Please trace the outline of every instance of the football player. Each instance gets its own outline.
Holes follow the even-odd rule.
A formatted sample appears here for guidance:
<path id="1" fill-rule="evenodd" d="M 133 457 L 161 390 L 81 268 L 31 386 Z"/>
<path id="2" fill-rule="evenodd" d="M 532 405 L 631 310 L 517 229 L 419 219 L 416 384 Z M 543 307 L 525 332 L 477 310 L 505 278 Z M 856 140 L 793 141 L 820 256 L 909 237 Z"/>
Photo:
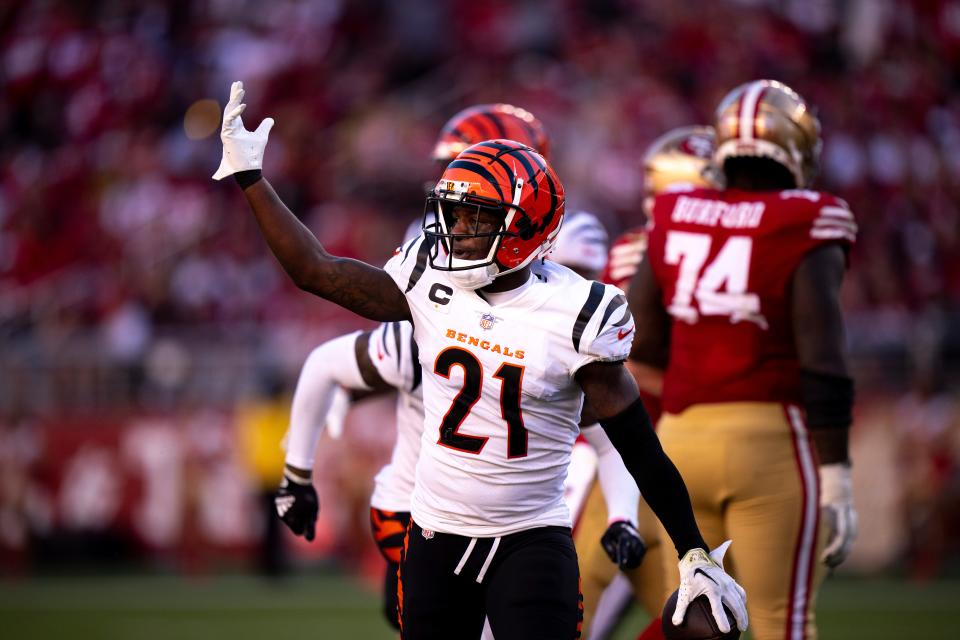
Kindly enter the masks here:
<path id="1" fill-rule="evenodd" d="M 390 461 L 375 477 L 375 488 L 371 497 L 370 522 L 374 539 L 387 563 L 384 578 L 384 615 L 391 625 L 399 630 L 397 580 L 401 548 L 410 515 L 410 500 L 424 419 L 421 383 L 422 373 L 410 322 L 383 323 L 374 331 L 356 332 L 330 340 L 314 349 L 304 363 L 293 399 L 284 479 L 276 497 L 278 514 L 294 533 L 312 541 L 319 505 L 311 477 L 317 443 L 323 427 L 333 417 L 339 388 L 365 394 L 397 390 L 396 415 L 397 434 Z M 459 111 L 442 128 L 431 155 L 441 169 L 469 145 L 500 135 L 548 152 L 549 140 L 541 122 L 527 111 L 509 104 L 483 104 Z M 421 234 L 422 219 L 417 221 L 415 231 L 409 231 L 405 243 Z M 611 467 L 616 469 L 619 458 L 611 450 Z"/>
<path id="2" fill-rule="evenodd" d="M 815 638 L 813 603 L 820 576 L 817 559 L 830 568 L 844 561 L 856 531 L 856 515 L 852 504 L 848 435 L 853 403 L 853 384 L 846 365 L 839 291 L 857 226 L 846 202 L 826 193 L 809 190 L 817 168 L 821 144 L 819 123 L 808 104 L 792 89 L 779 82 L 760 79 L 732 90 L 717 107 L 715 165 L 722 169 L 727 188 L 662 194 L 655 199 L 646 255 L 630 285 L 630 305 L 638 324 L 631 357 L 649 391 L 660 392 L 656 381 L 662 373 L 662 413 L 657 434 L 689 485 L 698 522 L 711 543 L 734 537 L 743 551 L 732 557 L 733 571 L 750 593 L 750 615 L 757 640 Z"/>
<path id="3" fill-rule="evenodd" d="M 580 560 L 584 601 L 584 626 L 592 640 L 600 640 L 612 631 L 630 599 L 630 590 L 608 589 L 616 578 L 618 565 L 629 580 L 633 596 L 652 619 L 646 638 L 660 637 L 659 615 L 663 606 L 666 584 L 663 569 L 663 548 L 660 543 L 656 518 L 642 501 L 639 513 L 631 518 L 645 552 L 641 562 L 611 564 L 608 559 L 617 547 L 611 544 L 598 545 L 590 542 L 601 538 L 601 532 L 614 526 L 617 516 L 608 512 L 598 486 L 594 483 L 575 531 L 575 542 Z M 643 161 L 643 211 L 648 220 L 655 195 L 672 191 L 715 186 L 715 173 L 710 162 L 714 146 L 713 128 L 704 126 L 690 126 L 673 129 L 658 138 L 647 148 Z M 645 227 L 639 226 L 623 232 L 612 244 L 602 280 L 629 293 L 629 283 L 646 250 L 647 240 Z M 659 414 L 659 400 L 656 395 L 643 394 L 644 404 L 654 421 Z M 604 606 L 598 610 L 600 595 L 604 593 Z M 594 622 L 593 615 L 596 610 L 599 614 Z"/>
<path id="4" fill-rule="evenodd" d="M 397 436 L 390 460 L 376 476 L 370 511 L 371 530 L 380 551 L 387 562 L 384 579 L 384 615 L 390 624 L 399 629 L 397 610 L 397 572 L 404 533 L 409 519 L 409 504 L 424 417 L 420 384 L 422 376 L 411 326 L 408 322 L 384 323 L 374 331 L 356 332 L 327 341 L 312 351 L 301 370 L 293 400 L 286 458 L 286 476 L 276 496 L 278 513 L 292 531 L 312 541 L 319 504 L 310 476 L 317 444 L 325 423 L 334 421 L 341 388 L 366 395 L 376 391 L 397 390 Z M 448 154 L 463 150 L 472 137 L 478 143 L 493 130 L 504 131 L 522 143 L 550 148 L 542 123 L 525 110 L 504 103 L 470 107 L 456 114 L 443 128 L 432 155 L 437 164 L 445 166 L 454 158 Z M 615 514 L 615 521 L 623 521 L 635 510 L 639 495 L 631 477 L 598 424 L 584 431 L 584 442 L 591 450 L 577 455 L 592 478 L 598 465 L 603 469 L 602 508 Z M 551 258 L 588 277 L 598 277 L 606 261 L 606 232 L 594 215 L 579 211 L 564 224 Z M 636 545 L 631 543 L 632 532 L 612 523 L 610 531 L 600 531 L 594 544 L 599 543 L 601 532 L 626 557 Z M 573 486 L 582 474 L 579 467 L 568 474 L 566 492 L 568 503 L 582 501 L 585 493 Z"/>
<path id="5" fill-rule="evenodd" d="M 709 555 L 696 523 L 683 480 L 661 448 L 638 395 L 635 382 L 623 366 L 634 326 L 623 295 L 614 287 L 588 281 L 545 257 L 554 243 L 564 213 L 563 185 L 540 153 L 510 140 L 489 140 L 466 148 L 450 163 L 427 200 L 424 234 L 404 245 L 383 269 L 327 253 L 310 231 L 288 210 L 261 174 L 263 153 L 273 120 L 268 118 L 252 133 L 243 126 L 242 82 L 233 84 L 221 132 L 223 156 L 215 179 L 235 175 L 272 252 L 298 287 L 370 319 L 385 321 L 412 320 L 422 373 L 425 422 L 400 570 L 400 619 L 404 639 L 478 637 L 486 615 L 498 640 L 574 638 L 580 634 L 579 573 L 561 488 L 585 398 L 682 557 L 678 612 L 701 593 L 708 597 L 719 628 L 731 629 L 722 605 L 733 611 L 739 629 L 747 626 L 744 591 L 722 568 L 723 545 Z"/>

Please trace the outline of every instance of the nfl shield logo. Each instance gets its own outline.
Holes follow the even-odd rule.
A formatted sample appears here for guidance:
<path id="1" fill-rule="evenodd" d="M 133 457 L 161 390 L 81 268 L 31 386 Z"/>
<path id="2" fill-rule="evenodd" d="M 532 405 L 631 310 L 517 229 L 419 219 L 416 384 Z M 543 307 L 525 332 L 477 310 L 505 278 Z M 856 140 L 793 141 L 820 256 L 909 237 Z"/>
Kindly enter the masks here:
<path id="1" fill-rule="evenodd" d="M 479 324 L 484 330 L 488 330 L 492 328 L 498 319 L 490 313 L 483 313 L 480 318 Z"/>

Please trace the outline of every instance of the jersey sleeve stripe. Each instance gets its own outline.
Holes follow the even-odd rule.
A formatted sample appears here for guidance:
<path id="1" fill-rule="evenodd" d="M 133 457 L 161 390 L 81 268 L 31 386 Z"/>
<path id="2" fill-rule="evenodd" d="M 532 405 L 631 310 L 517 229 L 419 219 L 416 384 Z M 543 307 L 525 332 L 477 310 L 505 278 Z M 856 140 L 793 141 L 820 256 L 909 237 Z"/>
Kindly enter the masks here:
<path id="1" fill-rule="evenodd" d="M 856 223 L 852 221 L 837 219 L 829 219 L 819 218 L 814 221 L 813 226 L 818 228 L 835 227 L 847 229 L 853 232 L 857 232 L 858 228 Z"/>
<path id="2" fill-rule="evenodd" d="M 844 208 L 836 206 L 827 206 L 820 209 L 819 214 L 820 217 L 830 217 L 847 219 L 852 220 L 854 219 L 852 212 Z"/>
<path id="3" fill-rule="evenodd" d="M 387 344 L 387 324 L 385 323 L 379 327 L 382 350 L 385 354 L 390 355 L 390 353 Z"/>
<path id="4" fill-rule="evenodd" d="M 579 353 L 580 342 L 586 326 L 596 311 L 603 297 L 605 286 L 601 283 L 597 282 L 593 282 L 588 296 L 583 306 L 573 327 L 572 338 L 574 349 Z"/>
<path id="5" fill-rule="evenodd" d="M 411 249 L 416 242 L 419 237 L 415 237 L 410 240 L 405 249 L 404 254 L 403 262 L 405 262 L 408 256 Z"/>
<path id="6" fill-rule="evenodd" d="M 396 354 L 395 356 L 398 372 L 401 367 L 401 351 L 400 328 L 398 322 L 391 322 Z"/>
<path id="7" fill-rule="evenodd" d="M 838 228 L 816 228 L 811 230 L 810 237 L 816 239 L 845 239 L 851 242 L 855 242 L 856 238 L 855 234 L 847 230 Z"/>
<path id="8" fill-rule="evenodd" d="M 406 288 L 405 293 L 412 290 L 424 273 L 430 248 L 429 242 L 424 238 L 418 250 L 416 262 L 415 266 L 411 274 Z"/>
<path id="9" fill-rule="evenodd" d="M 419 353 L 417 344 L 414 338 L 414 332 L 411 330 L 410 339 L 410 354 L 412 362 L 413 380 L 410 391 L 413 392 L 420 386 L 422 378 L 422 370 L 419 361 Z"/>
<path id="10" fill-rule="evenodd" d="M 624 295 L 619 294 L 612 298 L 605 309 L 604 314 L 598 328 L 598 335 L 601 333 L 603 328 L 610 317 L 615 311 L 626 304 L 626 299 Z"/>
<path id="11" fill-rule="evenodd" d="M 628 244 L 622 244 L 613 246 L 610 251 L 611 255 L 611 258 L 615 259 L 622 256 L 631 258 L 636 255 L 643 255 L 646 248 L 639 243 L 632 242 Z"/>

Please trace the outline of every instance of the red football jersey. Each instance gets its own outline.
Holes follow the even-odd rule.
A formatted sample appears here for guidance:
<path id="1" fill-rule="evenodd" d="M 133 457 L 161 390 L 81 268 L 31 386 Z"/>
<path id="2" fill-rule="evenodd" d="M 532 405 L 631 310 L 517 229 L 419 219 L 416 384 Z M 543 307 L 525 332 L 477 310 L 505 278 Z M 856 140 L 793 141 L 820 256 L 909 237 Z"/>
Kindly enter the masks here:
<path id="1" fill-rule="evenodd" d="M 644 227 L 634 227 L 624 232 L 611 244 L 607 263 L 602 274 L 603 283 L 612 284 L 626 292 L 630 281 L 642 259 L 647 247 L 647 234 Z"/>
<path id="2" fill-rule="evenodd" d="M 825 193 L 803 190 L 771 192 L 702 189 L 658 196 L 653 207 L 653 225 L 648 232 L 648 256 L 662 292 L 664 305 L 672 317 L 670 360 L 664 379 L 663 410 L 676 414 L 693 404 L 744 401 L 799 402 L 799 366 L 795 350 L 788 289 L 791 277 L 805 255 L 820 245 L 837 243 L 847 248 L 855 241 L 857 226 L 845 201 Z"/>

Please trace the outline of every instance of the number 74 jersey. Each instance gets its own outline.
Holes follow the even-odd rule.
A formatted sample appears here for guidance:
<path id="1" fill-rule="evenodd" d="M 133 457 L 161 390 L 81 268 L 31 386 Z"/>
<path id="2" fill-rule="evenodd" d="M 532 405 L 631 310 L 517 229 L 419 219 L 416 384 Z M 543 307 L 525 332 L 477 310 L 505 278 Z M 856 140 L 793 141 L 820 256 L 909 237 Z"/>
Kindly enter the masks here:
<path id="1" fill-rule="evenodd" d="M 623 293 L 615 287 L 585 280 L 565 267 L 549 261 L 533 264 L 531 281 L 515 291 L 484 296 L 455 286 L 445 272 L 432 269 L 427 258 L 428 243 L 421 237 L 400 248 L 385 268 L 408 298 L 423 374 L 424 426 L 411 505 L 412 518 L 424 529 L 473 537 L 494 537 L 541 526 L 572 526 L 564 500 L 563 485 L 578 427 L 583 395 L 574 377 L 578 368 L 595 361 L 623 361 L 628 354 L 634 327 Z"/>
<path id="2" fill-rule="evenodd" d="M 806 254 L 820 246 L 837 243 L 846 249 L 855 242 L 857 226 L 845 202 L 826 193 L 804 190 L 761 192 L 703 189 L 657 196 L 649 232 L 648 257 L 661 290 L 663 305 L 671 316 L 670 359 L 664 380 L 663 409 L 676 414 L 693 404 L 742 401 L 799 402 L 799 369 L 794 344 L 789 295 L 792 275 Z"/>

